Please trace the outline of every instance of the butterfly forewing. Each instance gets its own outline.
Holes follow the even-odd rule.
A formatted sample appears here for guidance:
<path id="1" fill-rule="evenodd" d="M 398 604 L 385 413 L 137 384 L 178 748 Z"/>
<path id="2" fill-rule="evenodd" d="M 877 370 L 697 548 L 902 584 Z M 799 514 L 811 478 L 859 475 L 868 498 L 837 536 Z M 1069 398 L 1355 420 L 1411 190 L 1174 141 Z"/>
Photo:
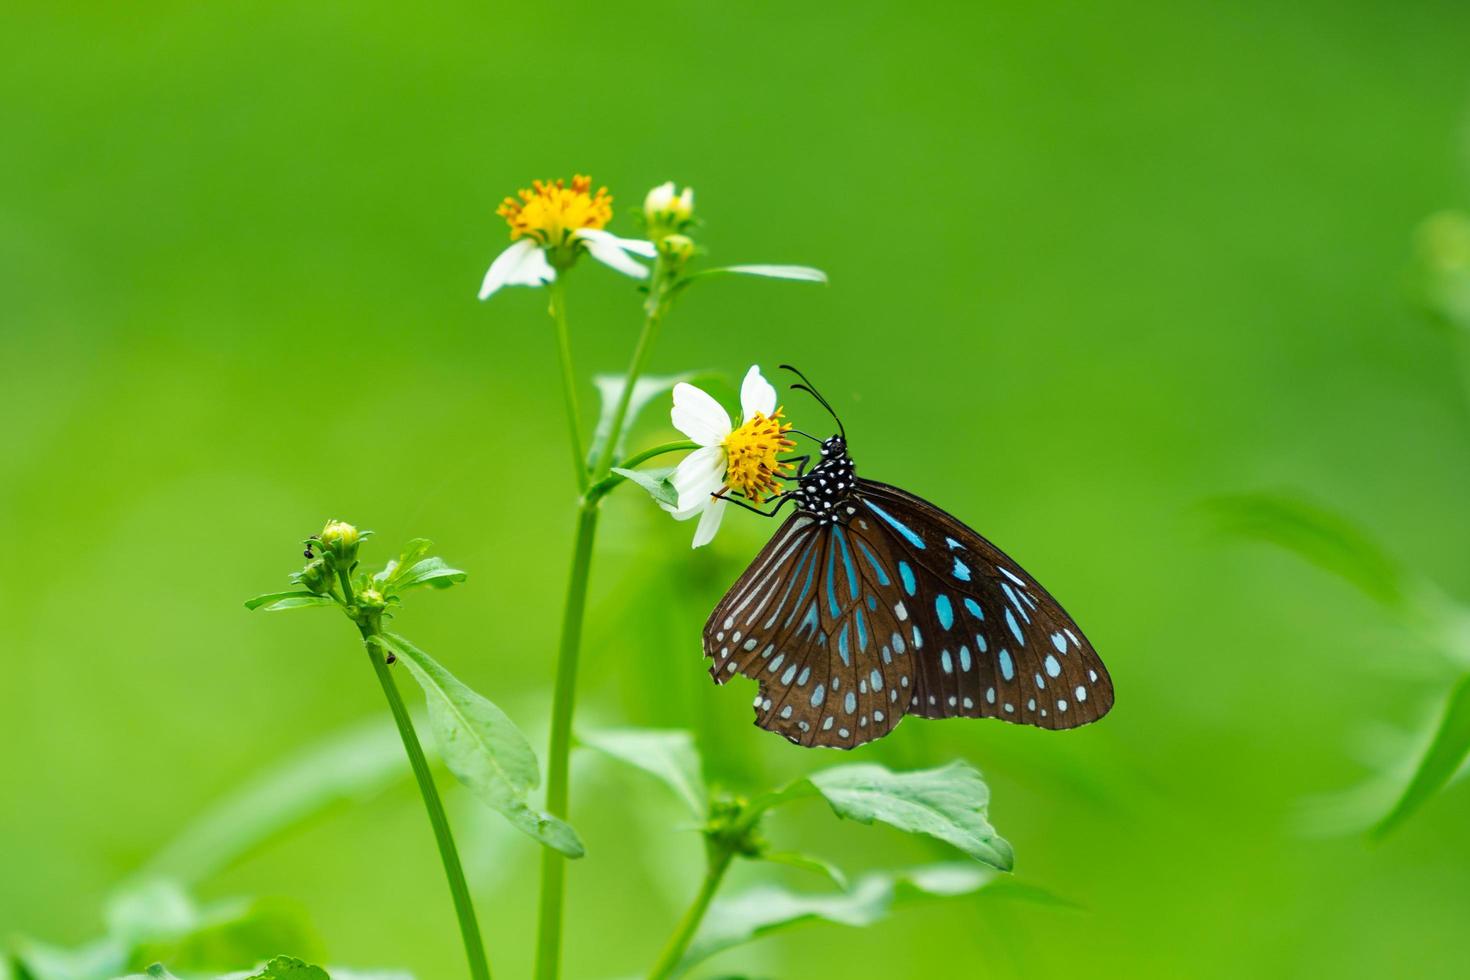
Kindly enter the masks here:
<path id="1" fill-rule="evenodd" d="M 934 505 L 898 488 L 861 479 L 858 486 L 861 504 L 849 527 L 868 541 L 892 567 L 912 624 L 919 680 L 910 713 L 926 717 L 991 717 L 1051 729 L 1072 728 L 1098 719 L 1113 706 L 1113 688 L 1106 669 L 1076 623 L 1035 579 L 986 539 Z"/>

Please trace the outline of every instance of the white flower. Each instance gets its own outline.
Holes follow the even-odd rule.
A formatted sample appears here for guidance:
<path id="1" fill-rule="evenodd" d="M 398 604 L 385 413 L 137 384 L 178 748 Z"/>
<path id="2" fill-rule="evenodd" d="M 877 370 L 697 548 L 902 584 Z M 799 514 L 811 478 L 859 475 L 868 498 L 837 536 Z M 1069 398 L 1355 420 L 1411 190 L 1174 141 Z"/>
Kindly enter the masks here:
<path id="1" fill-rule="evenodd" d="M 679 521 L 701 516 L 691 547 L 700 547 L 712 540 L 720 525 L 726 505 L 725 493 L 734 492 L 757 504 L 780 490 L 779 475 L 791 466 L 776 457 L 794 445 L 784 434 L 791 426 L 782 422 L 775 389 L 762 375 L 758 366 L 749 368 L 741 388 L 742 419 L 738 427 L 716 400 L 699 388 L 682 382 L 673 388 L 672 424 L 700 446 L 681 461 L 669 479 L 677 494 L 676 506 L 661 505 Z"/>
<path id="2" fill-rule="evenodd" d="M 630 256 L 656 257 L 658 251 L 650 241 L 621 238 L 603 229 L 612 216 L 611 197 L 604 188 L 592 193 L 590 178 L 578 175 L 569 185 L 564 181 L 535 181 L 532 188 L 519 191 L 519 199 L 507 197 L 498 212 L 510 225 L 513 243 L 495 258 L 486 273 L 478 296 L 482 301 L 507 285 L 540 286 L 555 280 L 558 268 L 567 268 L 582 251 L 625 275 L 645 279 L 650 271 Z M 553 254 L 556 264 L 547 255 Z"/>
<path id="3" fill-rule="evenodd" d="M 669 181 L 650 190 L 646 196 L 644 204 L 645 219 L 650 228 L 665 226 L 673 230 L 678 230 L 692 219 L 694 203 L 694 193 L 692 188 L 687 187 L 681 192 L 676 192 L 675 182 Z"/>

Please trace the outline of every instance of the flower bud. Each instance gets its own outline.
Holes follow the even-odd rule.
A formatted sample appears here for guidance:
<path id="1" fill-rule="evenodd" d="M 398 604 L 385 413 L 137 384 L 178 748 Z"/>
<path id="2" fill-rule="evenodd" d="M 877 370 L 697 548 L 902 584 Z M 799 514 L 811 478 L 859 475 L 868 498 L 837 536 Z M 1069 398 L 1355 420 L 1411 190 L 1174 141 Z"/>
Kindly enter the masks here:
<path id="1" fill-rule="evenodd" d="M 658 248 L 664 256 L 674 262 L 679 263 L 687 262 L 693 255 L 695 251 L 695 244 L 691 238 L 682 234 L 670 234 L 658 239 Z"/>
<path id="2" fill-rule="evenodd" d="M 654 188 L 645 196 L 644 213 L 650 237 L 656 240 L 666 235 L 682 231 L 691 222 L 693 215 L 693 189 L 686 187 L 682 192 L 676 193 L 675 185 L 671 180 Z"/>
<path id="3" fill-rule="evenodd" d="M 329 592 L 333 581 L 332 571 L 328 568 L 325 559 L 317 558 L 305 566 L 299 577 L 300 584 L 315 594 L 321 595 Z"/>
<path id="4" fill-rule="evenodd" d="M 319 537 L 322 549 L 328 552 L 344 566 L 349 566 L 355 561 L 361 534 L 355 526 L 338 520 L 331 520 L 325 526 Z"/>
<path id="5" fill-rule="evenodd" d="M 361 591 L 357 594 L 357 604 L 365 608 L 379 610 L 386 608 L 387 603 L 383 595 L 378 590 L 369 588 Z"/>

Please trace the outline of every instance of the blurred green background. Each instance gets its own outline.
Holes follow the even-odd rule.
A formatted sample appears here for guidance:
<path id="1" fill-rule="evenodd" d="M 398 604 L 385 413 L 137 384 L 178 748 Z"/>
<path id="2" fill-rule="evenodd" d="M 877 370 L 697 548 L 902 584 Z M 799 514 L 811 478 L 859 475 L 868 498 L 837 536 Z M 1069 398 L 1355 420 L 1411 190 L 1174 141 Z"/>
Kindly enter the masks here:
<path id="1" fill-rule="evenodd" d="M 1282 488 L 1339 508 L 1452 591 L 1470 592 L 1467 417 L 1448 336 L 1424 327 L 1402 295 L 1413 227 L 1430 211 L 1465 203 L 1470 10 L 1456 3 L 496 4 L 41 4 L 23 0 L 0 11 L 0 408 L 1 621 L 0 930 L 70 944 L 97 934 L 104 895 L 213 800 L 312 741 L 384 710 L 348 625 L 329 613 L 246 614 L 242 599 L 283 585 L 305 535 L 338 516 L 377 530 L 369 561 L 422 534 L 472 577 L 464 589 L 414 596 L 398 627 L 509 711 L 542 747 L 574 506 L 545 294 L 519 288 L 477 304 L 479 277 L 508 239 L 494 206 L 532 178 L 588 172 L 615 192 L 622 233 L 645 189 L 668 178 L 693 185 L 712 258 L 823 266 L 831 287 L 723 280 L 694 289 L 672 316 L 651 363 L 655 371 L 802 364 L 840 405 L 863 474 L 900 483 L 962 516 L 1023 561 L 1075 613 L 1112 669 L 1119 703 L 1103 724 L 1060 735 L 989 723 L 912 722 L 855 757 L 911 767 L 966 757 L 992 781 L 994 823 L 1017 847 L 1017 876 L 1083 905 L 1079 912 L 987 896 L 924 906 L 862 931 L 815 925 L 723 955 L 703 972 L 781 976 L 1440 976 L 1463 961 L 1463 923 L 1470 918 L 1470 794 L 1455 786 L 1384 843 L 1302 832 L 1300 803 L 1367 777 L 1354 745 L 1376 723 L 1408 729 L 1431 717 L 1444 685 L 1393 624 L 1358 594 L 1290 557 L 1216 532 L 1202 502 L 1219 493 Z M 694 727 L 718 781 L 750 790 L 848 757 L 800 751 L 751 726 L 747 682 L 717 690 L 706 678 L 697 637 L 706 612 L 772 527 L 741 513 L 706 553 L 638 493 L 619 493 L 608 506 L 596 561 L 580 711 L 585 722 Z M 463 962 L 431 837 L 407 780 L 357 806 L 343 806 L 204 882 L 202 896 L 287 895 L 309 909 L 333 961 L 459 977 Z M 647 967 L 697 883 L 699 846 L 673 801 L 638 774 L 582 760 L 572 814 L 591 855 L 571 869 L 567 964 L 573 978 L 630 974 Z M 535 846 L 455 796 L 492 962 L 504 977 L 528 972 L 535 889 Z M 570 283 L 576 358 L 585 374 L 622 370 L 638 323 L 630 282 L 587 262 Z M 821 851 L 853 871 L 945 856 L 888 830 L 834 823 L 812 803 L 772 822 L 771 837 Z M 728 887 L 771 876 L 819 890 L 798 872 L 740 867 Z M 671 436 L 653 412 L 638 432 L 642 445 Z M 790 402 L 797 423 L 822 425 L 810 403 Z"/>

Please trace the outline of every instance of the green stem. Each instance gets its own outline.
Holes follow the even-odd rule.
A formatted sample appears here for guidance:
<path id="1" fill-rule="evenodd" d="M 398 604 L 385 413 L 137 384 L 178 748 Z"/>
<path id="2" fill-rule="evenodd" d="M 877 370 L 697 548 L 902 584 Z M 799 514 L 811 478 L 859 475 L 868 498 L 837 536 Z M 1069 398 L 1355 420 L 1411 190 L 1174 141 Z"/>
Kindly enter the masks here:
<path id="1" fill-rule="evenodd" d="M 647 356 L 657 336 L 666 308 L 668 270 L 661 256 L 655 264 L 645 308 L 645 321 L 634 350 L 614 412 L 608 438 L 592 468 L 592 479 L 596 481 L 606 476 L 612 464 L 612 459 L 621 435 L 636 382 L 643 370 Z"/>
<path id="2" fill-rule="evenodd" d="M 549 283 L 550 297 L 550 312 L 556 324 L 564 397 L 574 464 L 574 470 L 579 490 L 586 490 L 589 482 L 588 465 L 581 437 L 580 421 L 581 417 L 576 389 L 576 380 L 572 360 L 566 305 L 565 283 L 559 278 Z"/>
<path id="3" fill-rule="evenodd" d="M 734 856 L 732 850 L 722 849 L 710 855 L 705 876 L 699 892 L 685 913 L 661 954 L 658 962 L 650 972 L 650 980 L 663 980 L 673 975 L 682 960 L 706 913 Z"/>
<path id="4" fill-rule="evenodd" d="M 454 904 L 472 980 L 490 980 L 490 971 L 467 883 L 450 827 L 429 766 L 413 726 L 411 718 L 391 674 L 378 638 L 381 632 L 379 614 L 358 611 L 356 621 L 369 657 L 397 726 L 433 830 Z M 338 574 L 348 610 L 356 603 L 347 569 L 338 566 Z"/>
<path id="5" fill-rule="evenodd" d="M 565 819 L 569 805 L 569 761 L 578 664 L 593 546 L 598 518 L 598 501 L 588 496 L 582 503 L 576 533 L 570 579 L 566 598 L 556 673 L 548 757 L 546 808 L 552 815 Z M 565 856 L 549 848 L 543 848 L 541 855 L 541 889 L 535 976 L 541 980 L 553 980 L 559 975 L 565 868 Z"/>
<path id="6" fill-rule="evenodd" d="M 547 763 L 547 811 L 564 820 L 568 815 L 570 793 L 569 766 L 578 667 L 590 568 L 600 500 L 610 486 L 594 493 L 588 482 L 595 485 L 608 476 L 623 430 L 632 393 L 658 331 L 666 306 L 671 271 L 661 257 L 656 261 L 645 306 L 645 318 L 605 441 L 589 477 L 583 472 L 583 489 L 558 653 Z M 535 971 L 536 980 L 556 980 L 560 973 L 561 940 L 565 885 L 565 857 L 546 847 L 541 854 L 541 886 Z"/>
<path id="7" fill-rule="evenodd" d="M 428 763 L 413 727 L 411 719 L 380 648 L 373 641 L 375 634 L 364 628 L 363 633 L 368 653 L 396 723 L 413 771 L 434 833 L 453 900 L 472 980 L 489 980 L 490 972 L 469 890 L 451 830 Z"/>

